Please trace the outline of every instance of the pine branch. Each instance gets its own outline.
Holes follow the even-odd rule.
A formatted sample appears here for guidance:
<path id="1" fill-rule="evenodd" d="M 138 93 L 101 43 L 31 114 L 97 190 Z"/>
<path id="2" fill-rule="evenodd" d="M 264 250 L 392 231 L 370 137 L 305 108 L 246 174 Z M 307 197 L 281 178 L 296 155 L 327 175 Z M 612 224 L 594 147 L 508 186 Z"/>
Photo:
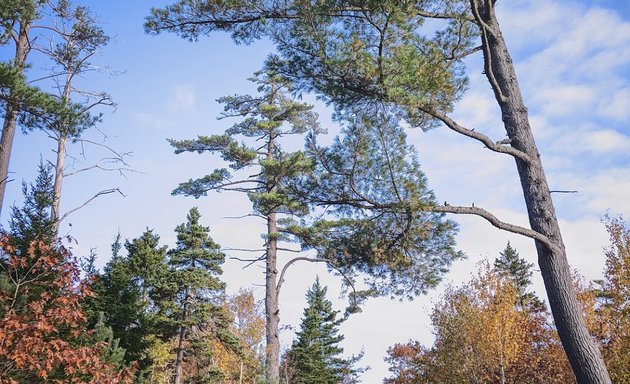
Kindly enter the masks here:
<path id="1" fill-rule="evenodd" d="M 557 246 L 552 240 L 536 231 L 523 227 L 501 221 L 495 216 L 487 210 L 474 206 L 470 207 L 445 205 L 444 205 L 428 208 L 433 212 L 442 213 L 461 214 L 474 215 L 482 217 L 492 224 L 495 227 L 510 232 L 534 239 L 544 244 L 551 250 L 555 250 Z"/>

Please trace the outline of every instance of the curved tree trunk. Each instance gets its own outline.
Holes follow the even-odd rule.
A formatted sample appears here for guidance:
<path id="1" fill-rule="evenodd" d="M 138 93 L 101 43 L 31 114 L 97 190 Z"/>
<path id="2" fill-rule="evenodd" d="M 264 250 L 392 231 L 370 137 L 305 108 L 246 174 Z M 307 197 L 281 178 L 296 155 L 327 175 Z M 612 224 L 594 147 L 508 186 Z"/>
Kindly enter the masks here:
<path id="1" fill-rule="evenodd" d="M 547 237 L 554 244 L 553 249 L 536 240 L 538 260 L 553 316 L 563 347 L 577 379 L 578 383 L 611 383 L 607 370 L 600 352 L 587 330 L 576 297 L 570 268 L 540 156 L 529 123 L 527 110 L 522 99 L 513 64 L 497 21 L 492 0 L 471 0 L 473 12 L 482 32 L 482 42 L 485 64 L 485 73 L 489 80 L 501 109 L 503 120 L 511 146 L 529 155 L 529 161 L 517 158 L 516 163 L 527 208 L 531 229 Z"/>
<path id="2" fill-rule="evenodd" d="M 19 109 L 14 91 L 10 91 L 9 100 L 6 106 L 5 116 L 0 143 L 0 214 L 2 209 L 7 182 L 10 181 L 8 177 L 10 160 Z M 17 69 L 18 76 L 23 76 L 25 66 L 26 58 L 30 50 L 30 43 L 28 37 L 30 26 L 30 21 L 26 22 L 23 21 L 20 25 L 19 34 L 16 43 L 16 51 L 14 59 L 14 64 Z"/>

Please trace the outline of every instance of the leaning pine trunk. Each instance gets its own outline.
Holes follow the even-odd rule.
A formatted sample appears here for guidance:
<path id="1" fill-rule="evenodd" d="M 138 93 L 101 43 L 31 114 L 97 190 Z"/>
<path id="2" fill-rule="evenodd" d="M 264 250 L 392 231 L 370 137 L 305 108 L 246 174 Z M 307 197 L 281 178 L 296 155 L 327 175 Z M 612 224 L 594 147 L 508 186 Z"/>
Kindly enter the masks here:
<path id="1" fill-rule="evenodd" d="M 612 383 L 600 352 L 588 332 L 581 314 L 573 284 L 572 276 L 547 182 L 540 157 L 529 123 L 527 110 L 522 99 L 513 64 L 497 21 L 492 0 L 483 0 L 479 6 L 477 0 L 470 0 L 476 19 L 482 31 L 482 42 L 485 64 L 485 73 L 491 84 L 502 112 L 502 119 L 512 146 L 528 155 L 529 161 L 517 158 L 516 163 L 526 203 L 531 229 L 547 237 L 554 245 L 553 249 L 536 240 L 538 260 L 548 297 L 550 306 L 561 341 L 578 382 L 582 384 Z"/>

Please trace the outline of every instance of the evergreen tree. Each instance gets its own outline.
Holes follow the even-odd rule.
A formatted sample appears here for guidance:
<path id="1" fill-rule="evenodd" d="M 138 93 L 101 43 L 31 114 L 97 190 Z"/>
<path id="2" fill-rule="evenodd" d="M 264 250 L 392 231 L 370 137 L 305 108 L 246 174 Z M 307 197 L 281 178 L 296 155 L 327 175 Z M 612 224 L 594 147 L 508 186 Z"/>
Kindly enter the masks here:
<path id="1" fill-rule="evenodd" d="M 112 328 L 115 339 L 120 339 L 119 347 L 126 349 L 125 362 L 138 361 L 141 375 L 153 364 L 147 352 L 153 341 L 160 339 L 169 339 L 173 334 L 173 327 L 168 317 L 172 310 L 169 305 L 174 295 L 174 283 L 168 268 L 166 256 L 167 247 L 159 245 L 159 236 L 148 229 L 139 237 L 125 242 L 124 247 L 127 251 L 127 257 L 120 254 L 122 247 L 120 233 L 116 238 L 112 248 L 112 257 L 105 267 L 102 275 L 97 278 L 94 286 L 95 296 L 89 312 L 95 322 L 99 312 L 103 312 L 106 325 Z"/>
<path id="2" fill-rule="evenodd" d="M 90 301 L 90 308 L 89 312 L 93 321 L 98 321 L 100 313 L 104 313 L 104 321 L 107 326 L 111 327 L 114 337 L 119 340 L 119 346 L 127 351 L 124 356 L 126 362 L 138 361 L 140 370 L 145 368 L 151 363 L 145 357 L 145 350 L 148 346 L 147 337 L 149 330 L 141 289 L 136 283 L 136 277 L 130 266 L 129 259 L 119 253 L 122 247 L 120 234 L 118 234 L 112 246 L 112 258 L 105 266 L 102 274 L 97 277 L 93 287 L 96 296 Z"/>
<path id="3" fill-rule="evenodd" d="M 300 331 L 296 333 L 296 338 L 286 356 L 286 362 L 289 384 L 326 384 L 353 383 L 359 370 L 352 368 L 359 358 L 355 357 L 344 359 L 341 355 L 344 349 L 339 345 L 345 336 L 339 334 L 339 326 L 345 319 L 336 317 L 339 312 L 332 309 L 332 304 L 326 297 L 327 288 L 321 286 L 318 278 L 306 294 L 307 306 L 304 310 Z"/>
<path id="4" fill-rule="evenodd" d="M 180 184 L 172 193 L 200 197 L 213 190 L 218 191 L 226 190 L 247 193 L 257 214 L 266 220 L 267 228 L 264 235 L 266 252 L 264 257 L 266 294 L 265 301 L 268 380 L 277 383 L 280 345 L 279 336 L 279 315 L 278 292 L 282 283 L 278 281 L 278 243 L 283 238 L 278 216 L 284 214 L 306 214 L 306 206 L 282 192 L 280 188 L 287 179 L 308 171 L 311 167 L 311 163 L 302 152 L 285 152 L 281 146 L 281 138 L 291 135 L 300 135 L 310 132 L 317 133 L 320 129 L 310 105 L 294 101 L 290 97 L 292 85 L 277 74 L 260 72 L 251 80 L 258 84 L 259 97 L 246 95 L 225 97 L 218 100 L 226 105 L 222 117 L 240 117 L 245 119 L 236 123 L 223 135 L 201 136 L 194 140 L 169 140 L 176 153 L 189 152 L 208 152 L 220 154 L 233 170 L 253 169 L 253 175 L 246 178 L 234 180 L 232 174 L 225 168 L 217 169 L 205 177 Z M 244 137 L 248 142 L 239 144 L 235 137 Z"/>
<path id="5" fill-rule="evenodd" d="M 495 259 L 494 264 L 494 268 L 503 276 L 509 279 L 517 290 L 518 294 L 518 303 L 524 311 L 528 305 L 533 309 L 537 308 L 541 310 L 545 310 L 545 304 L 533 293 L 528 291 L 531 285 L 532 268 L 534 267 L 534 263 L 529 263 L 524 259 L 520 257 L 518 252 L 508 243 L 504 251 L 500 253 L 500 257 Z"/>
<path id="6" fill-rule="evenodd" d="M 537 258 L 560 339 L 580 383 L 610 383 L 610 378 L 600 352 L 593 343 L 580 312 L 564 244 L 539 150 L 536 144 L 516 72 L 496 11 L 497 0 L 358 1 L 314 1 L 210 0 L 204 1 L 178 0 L 172 5 L 153 10 L 145 25 L 146 31 L 154 33 L 170 31 L 192 41 L 216 31 L 229 32 L 236 43 L 247 43 L 264 38 L 274 43 L 277 53 L 268 58 L 268 66 L 294 81 L 300 89 L 314 92 L 335 108 L 339 120 L 352 121 L 358 111 L 382 107 L 387 115 L 401 118 L 406 126 L 428 129 L 440 124 L 459 134 L 483 144 L 489 151 L 513 157 L 529 219 L 529 227 L 517 226 L 500 220 L 482 207 L 429 203 L 424 210 L 440 213 L 470 214 L 482 217 L 498 228 L 529 237 L 536 241 Z M 496 141 L 476 127 L 467 127 L 450 116 L 455 104 L 467 87 L 464 59 L 480 51 L 479 59 L 501 115 L 507 139 Z"/>
<path id="7" fill-rule="evenodd" d="M 193 330 L 208 328 L 222 341 L 235 347 L 239 344 L 229 330 L 231 320 L 220 301 L 225 285 L 219 278 L 222 273 L 221 265 L 224 261 L 225 255 L 220 251 L 220 247 L 209 235 L 209 228 L 199 224 L 200 214 L 197 208 L 192 208 L 187 215 L 187 222 L 176 227 L 177 239 L 177 246 L 169 252 L 169 265 L 173 270 L 173 274 L 177 283 L 177 290 L 176 301 L 177 309 L 174 313 L 174 323 L 178 326 L 177 345 L 177 352 L 175 364 L 173 383 L 178 384 L 184 379 L 182 370 L 187 347 L 194 350 L 198 345 L 200 340 L 195 340 Z M 194 379 L 202 381 L 203 377 L 198 377 Z"/>
<path id="8" fill-rule="evenodd" d="M 49 246 L 53 246 L 55 239 L 54 222 L 50 216 L 53 198 L 51 166 L 40 162 L 37 178 L 34 183 L 29 184 L 22 182 L 22 189 L 24 198 L 23 207 L 12 206 L 11 213 L 9 220 L 9 233 L 11 236 L 11 242 L 20 254 L 26 254 L 33 241 L 40 241 Z"/>
<path id="9" fill-rule="evenodd" d="M 167 259 L 167 251 L 168 247 L 159 245 L 160 236 L 153 233 L 153 230 L 147 228 L 140 237 L 125 242 L 125 247 L 128 253 L 127 260 L 130 273 L 133 277 L 135 284 L 141 291 L 141 298 L 146 308 L 146 311 L 156 313 L 160 311 L 159 302 L 162 288 L 166 288 L 169 282 Z"/>

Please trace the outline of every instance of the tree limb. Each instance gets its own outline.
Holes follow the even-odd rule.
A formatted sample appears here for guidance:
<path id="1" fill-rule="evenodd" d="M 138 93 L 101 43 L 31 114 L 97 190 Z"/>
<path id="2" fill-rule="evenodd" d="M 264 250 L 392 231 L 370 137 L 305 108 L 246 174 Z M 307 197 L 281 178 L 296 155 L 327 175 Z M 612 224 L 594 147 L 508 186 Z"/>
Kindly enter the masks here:
<path id="1" fill-rule="evenodd" d="M 89 204 L 90 202 L 99 197 L 103 195 L 110 194 L 116 192 L 120 193 L 123 197 L 126 197 L 120 190 L 119 188 L 113 188 L 109 189 L 103 190 L 97 193 L 89 199 L 79 206 L 65 213 L 59 220 L 59 222 L 63 221 L 66 217 L 73 213 Z"/>
<path id="2" fill-rule="evenodd" d="M 433 212 L 442 213 L 461 214 L 474 215 L 479 216 L 485 219 L 496 228 L 534 239 L 544 244 L 551 250 L 555 250 L 557 246 L 552 240 L 542 234 L 531 229 L 504 222 L 500 220 L 487 210 L 474 206 L 470 207 L 443 205 L 439 205 L 428 208 Z"/>
<path id="3" fill-rule="evenodd" d="M 493 141 L 487 136 L 472 129 L 469 129 L 461 125 L 445 114 L 425 105 L 423 105 L 418 108 L 424 112 L 434 117 L 444 123 L 450 129 L 463 135 L 474 139 L 481 142 L 489 149 L 495 152 L 507 154 L 520 159 L 528 163 L 531 162 L 530 156 L 527 154 L 515 148 L 497 143 Z"/>

